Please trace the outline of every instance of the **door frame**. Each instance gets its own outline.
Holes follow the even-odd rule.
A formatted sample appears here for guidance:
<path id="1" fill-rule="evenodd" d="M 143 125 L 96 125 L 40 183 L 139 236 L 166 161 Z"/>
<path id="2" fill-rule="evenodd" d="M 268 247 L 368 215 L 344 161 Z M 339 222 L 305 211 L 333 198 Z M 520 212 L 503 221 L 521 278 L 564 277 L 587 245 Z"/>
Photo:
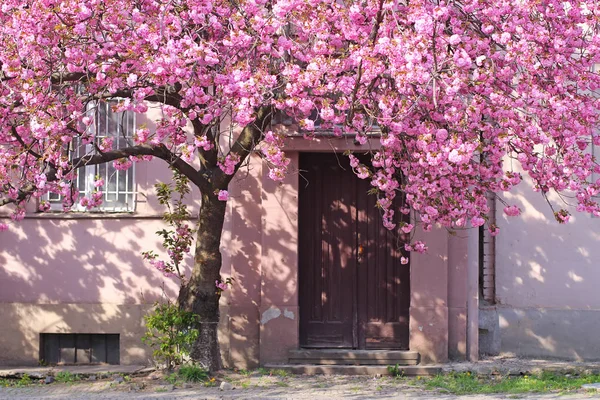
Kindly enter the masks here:
<path id="1" fill-rule="evenodd" d="M 269 363 L 284 363 L 288 361 L 288 350 L 299 348 L 298 287 L 298 190 L 302 180 L 297 173 L 288 173 L 282 182 L 276 182 L 269 178 L 267 165 L 257 157 L 253 157 L 251 175 L 257 178 L 257 185 L 239 182 L 233 190 L 247 190 L 249 195 L 234 196 L 229 204 L 233 210 L 242 205 L 244 212 L 225 222 L 228 230 L 240 233 L 240 225 L 246 230 L 241 234 L 257 245 L 255 253 L 224 253 L 224 266 L 231 265 L 231 274 L 241 270 L 246 282 L 239 282 L 245 291 L 239 295 L 227 290 L 222 298 L 223 316 L 229 313 L 231 321 L 248 321 L 248 325 L 230 325 L 247 339 L 240 341 L 237 335 L 231 337 L 231 354 L 245 354 L 256 340 L 256 357 L 262 365 Z M 467 271 L 466 264 L 466 243 L 460 235 L 450 239 L 445 229 L 434 226 L 425 239 L 429 248 L 428 254 L 412 254 L 410 279 L 411 295 L 409 318 L 409 350 L 419 352 L 422 362 L 445 362 L 448 358 L 448 353 L 463 354 L 466 338 Z M 295 126 L 275 128 L 285 137 L 284 148 L 291 164 L 297 166 L 300 152 L 336 152 L 341 155 L 345 150 L 364 152 L 379 149 L 379 139 L 373 136 L 365 145 L 357 144 L 349 137 L 307 140 L 297 134 Z M 249 308 L 256 309 L 257 328 L 240 330 L 243 326 L 254 327 L 254 323 L 249 321 Z M 236 246 L 235 238 L 224 235 L 222 247 Z M 423 239 L 422 233 L 417 227 L 416 240 Z M 230 273 L 226 266 L 222 273 Z M 246 213 L 254 208 L 256 213 Z"/>

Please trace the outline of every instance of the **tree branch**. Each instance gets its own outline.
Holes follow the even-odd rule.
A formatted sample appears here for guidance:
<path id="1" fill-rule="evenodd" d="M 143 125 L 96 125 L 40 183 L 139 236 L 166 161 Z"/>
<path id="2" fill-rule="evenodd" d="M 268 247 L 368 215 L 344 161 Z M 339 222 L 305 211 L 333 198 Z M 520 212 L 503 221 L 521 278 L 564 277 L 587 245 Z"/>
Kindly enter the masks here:
<path id="1" fill-rule="evenodd" d="M 144 100 L 166 104 L 181 109 L 181 97 L 178 92 L 182 89 L 181 83 L 177 83 L 172 86 L 161 86 L 154 89 L 154 94 L 144 98 Z M 88 74 L 83 72 L 68 73 L 64 72 L 62 73 L 55 73 L 50 76 L 50 80 L 52 84 L 59 84 L 67 82 L 88 82 Z M 133 98 L 133 89 L 121 89 L 114 93 L 103 95 L 92 95 L 93 98 L 98 100 L 118 97 L 123 98 Z"/>
<path id="2" fill-rule="evenodd" d="M 202 190 L 208 190 L 209 186 L 208 179 L 202 174 L 190 165 L 167 149 L 164 145 L 155 146 L 143 145 L 140 145 L 104 152 L 100 154 L 90 154 L 74 159 L 71 165 L 71 170 L 73 170 L 87 166 L 101 164 L 127 157 L 149 155 L 162 159 L 168 163 L 185 176 L 199 188 Z M 18 204 L 25 200 L 34 193 L 37 189 L 35 185 L 29 184 L 18 191 L 18 196 L 14 199 L 0 199 L 0 207 L 11 203 Z M 57 180 L 56 173 L 56 169 L 50 165 L 50 171 L 46 173 L 47 181 L 52 182 Z"/>
<path id="3" fill-rule="evenodd" d="M 54 73 L 50 76 L 50 80 L 52 84 L 59 84 L 65 82 L 75 82 L 80 81 L 84 78 L 87 78 L 87 74 L 82 72 L 76 72 L 74 73 Z"/>
<path id="4" fill-rule="evenodd" d="M 156 146 L 144 145 L 138 145 L 109 151 L 98 154 L 93 154 L 87 155 L 74 159 L 72 163 L 74 169 L 80 168 L 87 165 L 95 165 L 133 156 L 140 156 L 147 155 L 154 156 L 163 160 L 171 165 L 201 189 L 208 187 L 208 180 L 189 164 L 174 154 L 163 145 Z"/>
<path id="5" fill-rule="evenodd" d="M 258 109 L 256 118 L 254 122 L 244 127 L 242 131 L 230 150 L 229 154 L 237 155 L 239 160 L 232 175 L 226 175 L 219 169 L 216 170 L 214 181 L 215 186 L 219 188 L 226 188 L 233 177 L 248 156 L 260 141 L 266 128 L 270 125 L 272 116 L 272 110 L 270 106 L 263 106 Z"/>
<path id="6" fill-rule="evenodd" d="M 15 138 L 23 148 L 26 151 L 30 154 L 34 156 L 35 158 L 40 159 L 41 155 L 31 149 L 32 146 L 28 146 L 21 137 L 14 126 L 11 126 L 11 131 L 13 135 Z"/>

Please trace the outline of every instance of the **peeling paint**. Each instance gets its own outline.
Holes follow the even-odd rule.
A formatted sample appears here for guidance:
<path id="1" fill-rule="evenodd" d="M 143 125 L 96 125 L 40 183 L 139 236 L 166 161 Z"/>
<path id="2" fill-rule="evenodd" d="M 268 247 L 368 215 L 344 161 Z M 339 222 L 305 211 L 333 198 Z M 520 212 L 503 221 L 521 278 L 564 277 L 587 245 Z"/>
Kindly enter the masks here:
<path id="1" fill-rule="evenodd" d="M 280 309 L 279 309 L 275 307 L 272 307 L 263 312 L 263 313 L 261 317 L 261 324 L 264 324 L 263 325 L 267 323 L 271 320 L 277 318 L 282 314 Z"/>
<path id="2" fill-rule="evenodd" d="M 293 312 L 292 311 L 288 311 L 287 308 L 285 308 L 283 313 L 284 317 L 288 318 L 289 319 L 294 320 L 295 318 L 295 316 Z"/>

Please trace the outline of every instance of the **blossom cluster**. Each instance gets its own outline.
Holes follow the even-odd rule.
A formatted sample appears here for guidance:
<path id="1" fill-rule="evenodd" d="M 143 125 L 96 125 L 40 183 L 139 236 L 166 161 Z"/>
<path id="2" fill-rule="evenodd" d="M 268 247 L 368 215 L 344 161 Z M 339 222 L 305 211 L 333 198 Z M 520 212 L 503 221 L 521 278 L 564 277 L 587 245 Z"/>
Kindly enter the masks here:
<path id="1" fill-rule="evenodd" d="M 367 144 L 373 130 L 380 131 L 379 146 L 374 146 L 369 164 L 351 156 L 351 166 L 359 177 L 370 181 L 387 229 L 411 232 L 414 228 L 398 218 L 412 209 L 427 232 L 436 222 L 450 228 L 486 226 L 495 235 L 499 229 L 489 221 L 488 193 L 510 191 L 524 180 L 520 172 L 504 167 L 509 159 L 534 182 L 534 189 L 546 197 L 551 190 L 572 198 L 577 210 L 600 216 L 597 200 L 600 184 L 592 176 L 600 171 L 591 146 L 600 145 L 600 137 L 594 129 L 600 124 L 600 75 L 594 67 L 600 63 L 600 4 L 594 0 L 467 0 L 460 2 L 424 0 L 305 1 L 301 0 L 248 1 L 240 2 L 190 0 L 186 1 L 80 0 L 3 0 L 0 13 L 0 201 L 18 203 L 13 218 L 19 221 L 25 212 L 20 202 L 52 192 L 63 196 L 65 210 L 76 204 L 79 195 L 70 188 L 78 167 L 67 150 L 84 143 L 98 155 L 114 151 L 114 141 L 97 136 L 88 106 L 95 100 L 116 100 L 115 110 L 142 114 L 158 104 L 161 112 L 151 127 L 138 128 L 130 145 L 170 152 L 167 161 L 200 162 L 202 176 L 233 175 L 240 168 L 244 152 L 257 151 L 266 161 L 271 179 L 282 180 L 289 169 L 283 139 L 272 126 L 257 125 L 259 110 L 290 117 L 305 137 L 352 135 L 358 143 Z M 126 169 L 145 156 L 111 157 L 116 169 Z M 262 130 L 252 141 L 231 145 L 243 129 Z M 569 221 L 569 211 L 554 203 L 556 219 L 562 223 Z M 408 209 L 394 209 L 394 198 L 402 191 Z M 79 200 L 86 207 L 95 207 L 102 194 Z M 427 248 L 423 242 L 410 242 L 405 249 L 420 252 Z M 516 217 L 521 212 L 515 204 L 506 204 L 505 214 Z M 227 187 L 215 187 L 219 200 L 228 200 Z M 26 198 L 19 193 L 28 187 Z"/>

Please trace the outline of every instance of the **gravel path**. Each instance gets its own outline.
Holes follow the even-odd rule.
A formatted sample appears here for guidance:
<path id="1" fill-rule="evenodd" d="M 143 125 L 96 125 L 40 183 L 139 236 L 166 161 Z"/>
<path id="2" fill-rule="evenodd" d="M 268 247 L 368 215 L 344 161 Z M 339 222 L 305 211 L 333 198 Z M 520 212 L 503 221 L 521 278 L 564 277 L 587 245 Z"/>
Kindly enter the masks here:
<path id="1" fill-rule="evenodd" d="M 16 387 L 0 388 L 0 400 L 30 400 L 34 399 L 47 400 L 69 399 L 76 400 L 99 400 L 170 399 L 177 400 L 190 399 L 285 399 L 313 400 L 322 399 L 381 399 L 448 400 L 452 399 L 477 400 L 508 399 L 547 399 L 568 400 L 596 398 L 600 399 L 600 395 L 585 393 L 566 395 L 553 394 L 535 395 L 482 395 L 457 397 L 438 392 L 426 391 L 411 385 L 409 381 L 385 377 L 380 378 L 339 376 L 245 376 L 229 377 L 234 389 L 221 391 L 218 387 L 207 387 L 200 385 L 184 388 L 178 387 L 173 390 L 172 386 L 159 381 L 152 381 L 135 378 L 131 381 L 118 384 L 107 381 L 69 384 L 33 385 L 20 388 Z"/>

